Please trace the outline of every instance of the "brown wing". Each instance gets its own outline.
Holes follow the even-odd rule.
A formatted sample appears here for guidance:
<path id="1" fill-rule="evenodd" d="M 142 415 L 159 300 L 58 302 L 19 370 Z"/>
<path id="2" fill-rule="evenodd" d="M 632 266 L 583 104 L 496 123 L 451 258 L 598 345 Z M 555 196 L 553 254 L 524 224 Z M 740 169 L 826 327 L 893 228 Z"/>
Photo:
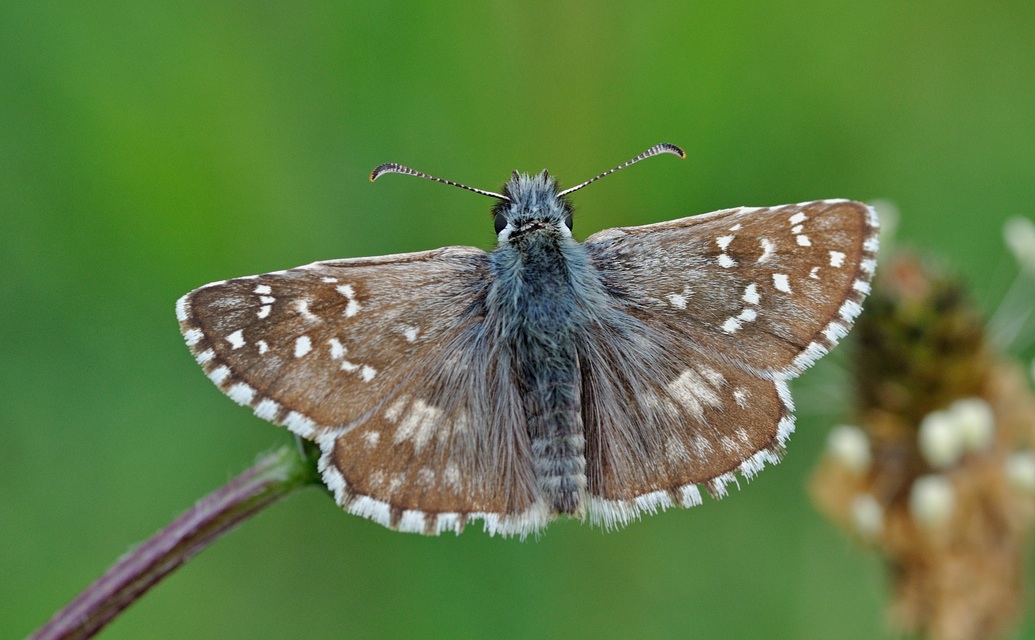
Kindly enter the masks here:
<path id="1" fill-rule="evenodd" d="M 492 533 L 523 535 L 544 525 L 550 516 L 537 499 L 524 424 L 505 352 L 501 353 L 484 318 L 484 297 L 488 285 L 487 254 L 475 248 L 452 247 L 433 251 L 376 258 L 320 262 L 295 269 L 213 283 L 187 294 L 177 303 L 177 313 L 186 342 L 211 379 L 236 402 L 250 406 L 259 417 L 280 424 L 320 445 L 322 475 L 344 509 L 394 528 L 429 533 L 461 529 L 469 518 L 482 518 Z"/>
<path id="2" fill-rule="evenodd" d="M 605 282 L 632 315 L 652 323 L 664 323 L 713 353 L 769 375 L 795 376 L 835 345 L 848 330 L 859 312 L 875 267 L 878 226 L 876 215 L 867 205 L 843 200 L 827 200 L 767 208 L 737 208 L 653 225 L 605 230 L 585 241 Z"/>
<path id="3" fill-rule="evenodd" d="M 877 219 L 867 206 L 849 201 L 821 201 L 762 209 L 734 209 L 648 226 L 607 230 L 591 236 L 585 243 L 613 300 L 614 311 L 580 347 L 591 519 L 606 526 L 626 523 L 640 514 L 675 505 L 691 506 L 701 501 L 698 484 L 720 497 L 736 471 L 749 478 L 769 462 L 777 462 L 794 425 L 792 400 L 786 382 L 828 351 L 848 331 L 869 288 L 877 250 Z"/>
<path id="4" fill-rule="evenodd" d="M 793 408 L 785 380 L 759 377 L 730 362 L 694 348 L 680 334 L 664 327 L 649 326 L 629 317 L 606 324 L 595 337 L 579 347 L 583 389 L 583 415 L 586 428 L 587 483 L 590 495 L 590 521 L 608 527 L 625 524 L 644 513 L 677 505 L 687 507 L 701 503 L 700 484 L 716 497 L 724 496 L 726 484 L 735 480 L 733 471 L 750 478 L 768 462 L 776 463 L 782 454 L 784 443 L 794 429 Z"/>

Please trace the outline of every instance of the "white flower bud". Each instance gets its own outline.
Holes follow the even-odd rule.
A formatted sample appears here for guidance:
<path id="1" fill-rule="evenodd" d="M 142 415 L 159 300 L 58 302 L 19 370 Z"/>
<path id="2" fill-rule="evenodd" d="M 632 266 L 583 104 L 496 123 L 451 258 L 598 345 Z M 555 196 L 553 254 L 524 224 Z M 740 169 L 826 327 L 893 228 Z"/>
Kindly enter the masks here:
<path id="1" fill-rule="evenodd" d="M 843 466 L 860 475 L 865 473 L 869 470 L 871 463 L 871 454 L 869 441 L 864 431 L 858 427 L 846 425 L 840 425 L 831 430 L 828 436 L 827 443 L 828 452 Z"/>
<path id="2" fill-rule="evenodd" d="M 932 474 L 919 477 L 914 482 L 910 490 L 909 501 L 909 509 L 913 517 L 920 525 L 930 528 L 936 528 L 946 523 L 950 518 L 955 507 L 955 493 L 951 483 L 947 477 L 939 474 Z"/>
<path id="3" fill-rule="evenodd" d="M 948 411 L 936 411 L 925 416 L 920 425 L 918 437 L 918 442 L 920 451 L 925 460 L 934 468 L 943 469 L 953 465 L 962 457 L 964 442 L 957 422 Z"/>
<path id="4" fill-rule="evenodd" d="M 993 441 L 995 424 L 992 409 L 986 401 L 980 398 L 969 398 L 954 402 L 949 411 L 956 423 L 963 446 L 967 451 L 976 452 L 987 450 Z"/>
<path id="5" fill-rule="evenodd" d="M 859 494 L 854 496 L 850 507 L 852 519 L 858 533 L 865 538 L 870 539 L 876 538 L 880 534 L 883 527 L 884 511 L 882 506 L 876 498 L 869 494 Z"/>
<path id="6" fill-rule="evenodd" d="M 1008 456 L 1005 463 L 1005 469 L 1006 475 L 1015 488 L 1031 494 L 1035 494 L 1035 453 L 1028 451 L 1015 452 Z"/>

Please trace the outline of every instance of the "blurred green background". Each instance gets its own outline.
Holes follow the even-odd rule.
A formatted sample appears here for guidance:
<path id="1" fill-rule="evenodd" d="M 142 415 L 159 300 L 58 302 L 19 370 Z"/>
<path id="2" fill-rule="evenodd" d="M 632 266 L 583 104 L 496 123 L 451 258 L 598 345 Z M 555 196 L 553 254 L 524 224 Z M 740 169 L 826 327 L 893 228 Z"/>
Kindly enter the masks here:
<path id="1" fill-rule="evenodd" d="M 828 197 L 893 200 L 903 212 L 897 238 L 942 253 L 993 303 L 1015 269 L 1001 242 L 1002 220 L 1035 212 L 1035 3 L 1021 2 L 462 3 L 61 2 L 9 0 L 0 5 L 0 491 L 0 637 L 21 637 L 40 625 L 123 553 L 289 436 L 222 396 L 195 365 L 179 334 L 172 307 L 177 296 L 206 282 L 326 259 L 426 249 L 448 244 L 493 245 L 489 199 L 413 179 L 366 180 L 370 168 L 388 160 L 492 190 L 514 170 L 548 169 L 572 186 L 662 140 L 684 145 L 690 157 L 653 159 L 576 194 L 578 237 L 608 226 L 649 223 L 742 204 L 764 205 Z M 559 521 L 539 541 L 493 540 L 476 528 L 435 539 L 395 533 L 341 511 L 321 492 L 308 490 L 268 510 L 210 548 L 133 606 L 102 638 L 569 637 L 884 638 L 885 577 L 879 559 L 860 551 L 814 511 L 803 489 L 831 424 L 849 415 L 843 391 L 826 394 L 842 367 L 832 357 L 795 384 L 802 415 L 787 459 L 720 503 L 655 516 L 614 534 Z"/>

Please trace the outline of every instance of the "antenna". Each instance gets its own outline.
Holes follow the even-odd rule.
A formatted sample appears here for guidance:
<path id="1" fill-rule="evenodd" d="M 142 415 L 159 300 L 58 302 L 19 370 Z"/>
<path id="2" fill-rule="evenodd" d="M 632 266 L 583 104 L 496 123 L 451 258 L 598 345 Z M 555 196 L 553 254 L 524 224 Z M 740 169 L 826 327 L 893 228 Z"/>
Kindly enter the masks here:
<path id="1" fill-rule="evenodd" d="M 675 145 L 667 143 L 662 143 L 652 147 L 646 151 L 626 162 L 616 167 L 602 173 L 574 187 L 564 190 L 557 195 L 561 196 L 565 196 L 586 186 L 610 174 L 620 170 L 644 159 L 664 153 L 668 153 L 678 156 L 684 160 L 687 154 L 679 147 Z"/>
<path id="2" fill-rule="evenodd" d="M 395 173 L 414 176 L 423 178 L 468 190 L 483 195 L 509 202 L 511 200 L 507 196 L 493 192 L 472 187 L 452 181 L 432 176 L 397 163 L 385 163 L 375 168 L 370 175 L 370 181 L 372 182 L 382 175 L 388 173 Z"/>

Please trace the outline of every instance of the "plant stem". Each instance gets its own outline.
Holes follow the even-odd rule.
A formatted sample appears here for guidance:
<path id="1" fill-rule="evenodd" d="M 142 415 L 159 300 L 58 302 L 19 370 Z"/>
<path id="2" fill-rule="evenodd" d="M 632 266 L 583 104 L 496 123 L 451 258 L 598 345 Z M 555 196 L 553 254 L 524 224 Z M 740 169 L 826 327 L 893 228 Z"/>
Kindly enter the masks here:
<path id="1" fill-rule="evenodd" d="M 298 447 L 286 445 L 261 457 L 254 466 L 224 486 L 199 501 L 189 510 L 165 528 L 118 560 L 109 570 L 54 616 L 32 636 L 29 640 L 57 640 L 90 638 L 163 578 L 239 524 L 297 489 L 321 483 L 315 466 L 319 451 L 311 443 L 305 442 Z"/>

